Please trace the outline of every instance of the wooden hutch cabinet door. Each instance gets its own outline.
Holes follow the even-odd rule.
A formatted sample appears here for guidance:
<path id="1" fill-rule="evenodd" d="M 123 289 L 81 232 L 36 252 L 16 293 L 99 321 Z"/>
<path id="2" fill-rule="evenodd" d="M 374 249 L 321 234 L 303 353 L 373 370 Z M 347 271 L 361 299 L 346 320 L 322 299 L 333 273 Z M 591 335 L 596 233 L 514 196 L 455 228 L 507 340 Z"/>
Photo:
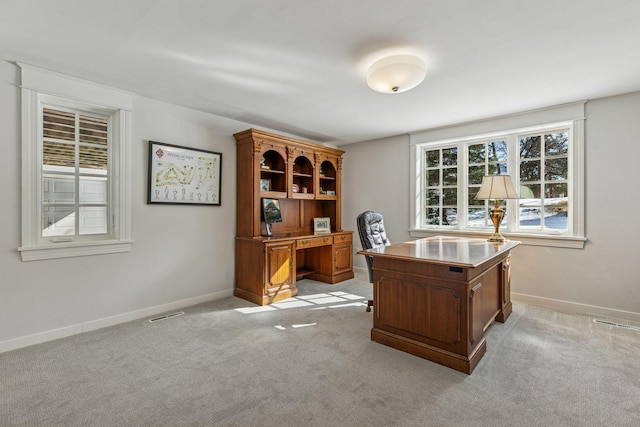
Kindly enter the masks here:
<path id="1" fill-rule="evenodd" d="M 351 242 L 346 244 L 334 245 L 334 274 L 344 272 L 350 272 L 352 269 L 352 246 Z"/>
<path id="2" fill-rule="evenodd" d="M 265 286 L 267 292 L 282 290 L 286 288 L 290 288 L 295 286 L 295 253 L 294 242 L 280 242 L 282 243 L 265 244 L 266 258 L 266 270 L 267 274 Z"/>

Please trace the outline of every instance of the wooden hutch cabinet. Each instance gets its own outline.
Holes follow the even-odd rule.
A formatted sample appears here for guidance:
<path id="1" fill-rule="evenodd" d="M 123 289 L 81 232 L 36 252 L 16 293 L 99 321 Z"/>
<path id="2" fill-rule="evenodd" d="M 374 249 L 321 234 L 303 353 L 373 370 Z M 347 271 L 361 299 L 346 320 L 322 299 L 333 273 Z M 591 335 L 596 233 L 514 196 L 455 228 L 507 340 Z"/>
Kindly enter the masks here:
<path id="1" fill-rule="evenodd" d="M 234 135 L 237 143 L 237 222 L 235 263 L 235 295 L 260 305 L 265 305 L 297 295 L 296 281 L 305 277 L 324 282 L 334 284 L 354 277 L 353 264 L 352 232 L 342 230 L 341 215 L 341 179 L 343 151 L 254 129 L 249 129 Z M 261 198 L 278 198 L 282 215 L 282 222 L 272 224 L 272 236 L 267 236 L 261 209 Z M 331 232 L 324 234 L 314 234 L 314 220 L 318 217 L 330 218 Z"/>

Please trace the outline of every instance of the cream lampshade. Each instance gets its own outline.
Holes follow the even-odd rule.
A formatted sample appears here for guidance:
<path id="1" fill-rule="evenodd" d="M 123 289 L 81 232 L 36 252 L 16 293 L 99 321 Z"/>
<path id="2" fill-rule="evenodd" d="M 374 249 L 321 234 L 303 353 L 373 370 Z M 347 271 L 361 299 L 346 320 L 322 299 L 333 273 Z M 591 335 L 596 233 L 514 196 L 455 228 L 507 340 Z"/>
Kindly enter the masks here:
<path id="1" fill-rule="evenodd" d="M 491 176 L 484 176 L 481 186 L 475 198 L 478 200 L 493 200 L 496 202 L 490 212 L 490 217 L 495 229 L 494 234 L 487 240 L 491 242 L 504 242 L 506 239 L 499 233 L 499 228 L 506 211 L 500 207 L 500 201 L 507 199 L 517 199 L 519 196 L 514 187 L 510 175 L 493 175 Z"/>

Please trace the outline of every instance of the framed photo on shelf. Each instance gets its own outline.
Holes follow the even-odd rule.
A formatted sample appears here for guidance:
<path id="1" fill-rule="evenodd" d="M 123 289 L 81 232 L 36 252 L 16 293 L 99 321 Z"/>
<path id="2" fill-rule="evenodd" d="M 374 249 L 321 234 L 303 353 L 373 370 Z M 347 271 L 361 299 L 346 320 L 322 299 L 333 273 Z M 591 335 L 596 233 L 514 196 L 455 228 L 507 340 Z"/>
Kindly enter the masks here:
<path id="1" fill-rule="evenodd" d="M 320 217 L 318 218 L 314 218 L 314 234 L 321 234 L 330 233 L 331 231 L 330 222 L 330 218 L 328 217 Z"/>
<path id="2" fill-rule="evenodd" d="M 148 166 L 148 204 L 185 204 L 221 206 L 221 167 L 222 153 L 157 142 L 149 141 Z"/>
<path id="3" fill-rule="evenodd" d="M 265 191 L 263 192 L 270 191 L 271 189 L 271 180 L 269 179 L 260 179 L 260 191 Z"/>

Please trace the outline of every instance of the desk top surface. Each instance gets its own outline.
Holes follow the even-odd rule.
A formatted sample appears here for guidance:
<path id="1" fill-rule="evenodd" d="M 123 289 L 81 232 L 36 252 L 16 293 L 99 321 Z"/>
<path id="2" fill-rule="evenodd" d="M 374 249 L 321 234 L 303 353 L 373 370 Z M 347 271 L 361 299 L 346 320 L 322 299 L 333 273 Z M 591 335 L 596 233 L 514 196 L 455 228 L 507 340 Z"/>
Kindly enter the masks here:
<path id="1" fill-rule="evenodd" d="M 465 267 L 475 267 L 517 246 L 521 242 L 509 240 L 503 243 L 489 242 L 485 239 L 476 239 L 440 236 L 436 236 L 372 249 L 362 250 L 359 254 L 375 257 L 392 258 L 451 265 Z"/>

